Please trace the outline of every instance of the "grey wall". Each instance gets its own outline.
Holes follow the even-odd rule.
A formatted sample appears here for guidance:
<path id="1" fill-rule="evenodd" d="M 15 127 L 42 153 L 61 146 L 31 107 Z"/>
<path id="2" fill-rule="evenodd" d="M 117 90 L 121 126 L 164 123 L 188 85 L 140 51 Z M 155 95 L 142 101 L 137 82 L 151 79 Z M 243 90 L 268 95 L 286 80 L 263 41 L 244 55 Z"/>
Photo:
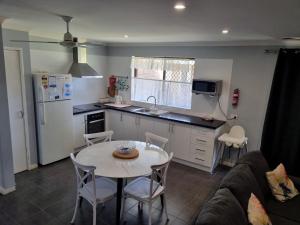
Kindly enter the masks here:
<path id="1" fill-rule="evenodd" d="M 30 159 L 30 164 L 37 164 L 37 154 L 35 124 L 34 105 L 32 83 L 31 64 L 30 47 L 29 43 L 18 43 L 10 42 L 10 40 L 29 40 L 28 32 L 17 31 L 15 30 L 3 29 L 3 41 L 4 47 L 10 47 L 21 48 L 23 51 L 23 59 L 24 69 L 25 83 L 26 89 L 25 87 L 27 106 L 28 119 L 29 129 L 29 133 Z"/>
<path id="2" fill-rule="evenodd" d="M 43 44 L 30 44 L 31 63 L 31 67 L 33 72 L 42 71 L 46 71 L 54 73 L 67 73 L 72 63 L 72 51 L 66 48 L 59 45 Z M 106 97 L 106 78 L 102 79 L 93 78 L 91 79 L 73 78 L 73 105 L 77 105 L 96 102 L 101 98 Z M 87 48 L 87 62 L 100 74 L 106 77 L 107 71 L 107 56 L 106 58 L 107 51 L 106 47 L 97 47 L 93 48 Z M 29 37 L 33 40 L 45 40 L 45 39 L 37 37 Z"/>
<path id="3" fill-rule="evenodd" d="M 3 50 L 2 27 L 0 23 L 0 107 L 0 147 L 0 188 L 7 189 L 13 187 L 15 183 L 13 171 L 13 160 L 12 155 L 11 138 L 10 134 L 9 113 L 8 105 L 7 90 L 6 84 L 5 67 L 4 57 Z"/>
<path id="4" fill-rule="evenodd" d="M 240 88 L 241 92 L 240 104 L 237 109 L 239 116 L 238 120 L 230 123 L 230 125 L 239 124 L 245 127 L 249 141 L 249 150 L 260 149 L 261 136 L 266 108 L 274 70 L 277 56 L 276 54 L 265 54 L 263 50 L 270 47 L 257 47 L 253 46 L 245 47 L 215 47 L 211 46 L 207 47 L 191 46 L 140 46 L 125 46 L 119 47 L 115 46 L 108 49 L 108 72 L 118 75 L 130 75 L 130 56 L 163 56 L 190 57 L 208 59 L 232 59 L 233 61 L 230 94 L 234 88 Z M 229 101 L 228 110 L 228 116 L 232 113 L 236 113 L 236 110 L 232 108 L 231 101 Z"/>

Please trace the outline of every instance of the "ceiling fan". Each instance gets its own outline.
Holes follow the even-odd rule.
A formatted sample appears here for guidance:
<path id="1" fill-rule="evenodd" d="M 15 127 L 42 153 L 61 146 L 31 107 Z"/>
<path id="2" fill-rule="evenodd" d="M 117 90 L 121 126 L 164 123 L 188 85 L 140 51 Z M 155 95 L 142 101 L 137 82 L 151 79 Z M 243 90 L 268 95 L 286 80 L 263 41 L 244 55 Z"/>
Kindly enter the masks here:
<path id="1" fill-rule="evenodd" d="M 300 37 L 283 37 L 282 40 L 289 41 L 300 41 Z"/>
<path id="2" fill-rule="evenodd" d="M 70 48 L 79 47 L 98 46 L 103 46 L 103 44 L 99 44 L 87 42 L 81 42 L 83 43 L 78 42 L 78 38 L 72 36 L 72 35 L 69 31 L 69 25 L 73 18 L 74 17 L 66 16 L 61 16 L 61 18 L 65 21 L 66 25 L 67 32 L 64 35 L 63 41 L 58 42 L 56 41 L 37 41 L 19 40 L 9 40 L 12 42 L 28 42 L 33 43 L 52 44 L 58 44 L 64 47 Z"/>

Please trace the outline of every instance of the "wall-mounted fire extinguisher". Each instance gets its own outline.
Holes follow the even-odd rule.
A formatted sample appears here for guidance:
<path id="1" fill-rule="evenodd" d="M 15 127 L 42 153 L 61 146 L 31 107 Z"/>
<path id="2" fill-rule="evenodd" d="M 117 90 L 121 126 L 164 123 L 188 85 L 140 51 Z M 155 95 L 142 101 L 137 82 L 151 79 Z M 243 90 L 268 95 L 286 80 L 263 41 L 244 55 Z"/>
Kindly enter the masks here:
<path id="1" fill-rule="evenodd" d="M 233 90 L 232 101 L 232 106 L 237 107 L 239 102 L 240 95 L 240 91 L 238 88 Z"/>

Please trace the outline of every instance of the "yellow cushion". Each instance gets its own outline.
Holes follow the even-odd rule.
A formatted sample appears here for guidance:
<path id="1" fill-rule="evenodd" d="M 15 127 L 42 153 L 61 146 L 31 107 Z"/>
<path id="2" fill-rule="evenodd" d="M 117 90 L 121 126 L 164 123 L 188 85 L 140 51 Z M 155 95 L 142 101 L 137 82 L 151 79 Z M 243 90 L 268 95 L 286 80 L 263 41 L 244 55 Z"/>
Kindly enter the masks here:
<path id="1" fill-rule="evenodd" d="M 272 224 L 264 208 L 260 202 L 257 198 L 252 192 L 248 202 L 248 217 L 249 223 L 251 223 L 253 225 L 272 225 Z"/>
<path id="2" fill-rule="evenodd" d="M 289 178 L 286 172 L 285 168 L 283 164 L 279 164 L 274 170 L 266 173 L 266 175 L 268 182 L 273 194 L 276 199 L 282 202 L 284 202 L 294 197 L 300 193 L 298 191 L 295 187 L 293 183 Z"/>

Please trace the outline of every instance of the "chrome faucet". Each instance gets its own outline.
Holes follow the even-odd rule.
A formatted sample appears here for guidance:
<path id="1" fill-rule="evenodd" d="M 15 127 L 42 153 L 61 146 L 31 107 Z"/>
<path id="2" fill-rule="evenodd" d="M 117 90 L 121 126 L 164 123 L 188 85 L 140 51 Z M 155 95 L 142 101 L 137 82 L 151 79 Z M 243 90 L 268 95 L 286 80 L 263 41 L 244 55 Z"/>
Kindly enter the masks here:
<path id="1" fill-rule="evenodd" d="M 155 110 L 157 107 L 156 108 L 157 104 L 157 100 L 155 96 L 150 96 L 147 98 L 147 102 L 148 102 L 150 98 L 154 98 L 155 107 L 154 108 Z"/>

